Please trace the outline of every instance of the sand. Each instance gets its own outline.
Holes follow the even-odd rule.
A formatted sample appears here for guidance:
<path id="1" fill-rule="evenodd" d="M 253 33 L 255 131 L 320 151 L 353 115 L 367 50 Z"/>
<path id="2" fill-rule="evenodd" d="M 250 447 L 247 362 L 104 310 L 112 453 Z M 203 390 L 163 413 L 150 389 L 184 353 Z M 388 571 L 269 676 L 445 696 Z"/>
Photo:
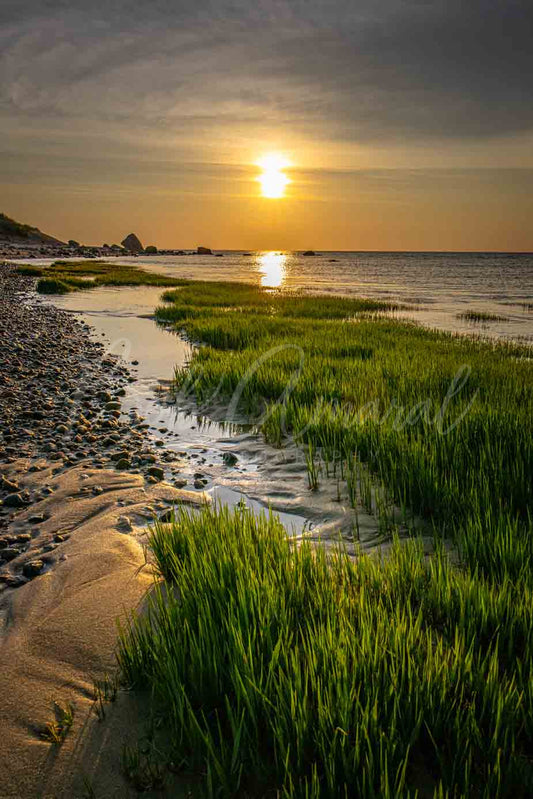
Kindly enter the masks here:
<path id="1" fill-rule="evenodd" d="M 30 516 L 41 513 L 49 514 L 24 556 L 30 562 L 33 551 L 43 552 L 43 541 L 64 534 L 70 536 L 54 549 L 49 569 L 21 587 L 5 590 L 0 596 L 0 726 L 3 735 L 0 753 L 0 797 L 112 797 L 137 796 L 124 779 L 121 768 L 121 754 L 125 741 L 136 740 L 145 720 L 139 698 L 121 691 L 115 704 L 107 706 L 106 718 L 100 722 L 94 711 L 94 680 L 114 671 L 118 621 L 136 609 L 155 579 L 142 547 L 144 527 L 151 512 L 177 501 L 196 503 L 206 500 L 202 495 L 179 490 L 164 483 L 146 485 L 142 476 L 88 468 L 83 463 L 54 476 L 50 466 L 41 461 L 42 471 L 27 472 L 28 460 L 12 463 L 7 477 L 16 478 L 22 487 L 30 490 L 46 480 L 56 489 L 50 496 L 17 515 L 11 525 L 20 530 Z M 42 740 L 42 729 L 54 716 L 54 702 L 73 704 L 75 721 L 61 746 Z M 95 497 L 90 490 L 94 484 L 105 489 Z"/>

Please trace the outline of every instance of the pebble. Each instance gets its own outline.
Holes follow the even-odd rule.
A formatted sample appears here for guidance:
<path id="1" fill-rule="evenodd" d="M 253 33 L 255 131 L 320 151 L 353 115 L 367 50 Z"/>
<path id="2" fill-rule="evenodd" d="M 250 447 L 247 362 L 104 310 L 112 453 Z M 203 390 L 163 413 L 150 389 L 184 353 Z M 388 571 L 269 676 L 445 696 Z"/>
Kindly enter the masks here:
<path id="1" fill-rule="evenodd" d="M 6 561 L 11 561 L 17 557 L 22 553 L 19 549 L 12 547 L 8 547 L 1 550 L 1 557 Z"/>
<path id="2" fill-rule="evenodd" d="M 81 323 L 76 316 L 43 301 L 33 291 L 36 279 L 18 274 L 15 265 L 0 264 L 0 420 L 0 561 L 14 561 L 32 538 L 26 533 L 20 533 L 21 538 L 5 536 L 18 512 L 52 494 L 54 489 L 47 483 L 29 493 L 3 468 L 22 458 L 27 458 L 27 471 L 39 471 L 53 464 L 52 475 L 59 474 L 69 467 L 83 463 L 82 480 L 88 480 L 95 469 L 131 469 L 144 475 L 149 484 L 164 479 L 165 472 L 159 464 L 172 462 L 176 456 L 164 452 L 164 441 L 151 441 L 145 420 L 135 409 L 123 423 L 120 398 L 126 395 L 126 384 L 136 381 L 118 356 L 107 354 L 103 343 L 93 340 L 91 328 Z M 49 516 L 34 512 L 27 521 L 31 525 L 40 525 Z M 98 496 L 104 492 L 103 486 L 90 484 L 81 491 Z M 59 532 L 45 548 L 52 549 L 67 539 Z M 10 574 L 6 584 L 21 584 L 26 581 L 20 575 Z M 167 433 L 164 420 L 160 420 L 161 434 Z M 176 485 L 186 485 L 187 481 L 178 478 Z M 41 535 L 36 527 L 36 546 Z M 19 569 L 16 562 L 10 569 Z M 115 454 L 112 461 L 107 452 Z"/>
<path id="3" fill-rule="evenodd" d="M 13 508 L 22 508 L 29 503 L 24 499 L 23 495 L 19 493 L 14 494 L 10 494 L 3 499 L 3 506 Z"/>
<path id="4" fill-rule="evenodd" d="M 129 517 L 125 516 L 119 516 L 117 523 L 117 528 L 122 532 L 133 532 L 133 526 Z"/>
<path id="5" fill-rule="evenodd" d="M 16 482 L 8 480 L 8 479 L 2 476 L 0 480 L 0 488 L 5 491 L 12 493 L 17 493 L 19 490 L 19 486 Z"/>
<path id="6" fill-rule="evenodd" d="M 39 575 L 44 568 L 44 564 L 43 560 L 35 559 L 24 564 L 22 568 L 23 575 L 29 579 L 31 579 Z"/>
<path id="7" fill-rule="evenodd" d="M 46 521 L 49 517 L 49 515 L 45 513 L 40 513 L 42 514 L 36 514 L 29 517 L 27 521 L 31 524 L 40 524 Z"/>

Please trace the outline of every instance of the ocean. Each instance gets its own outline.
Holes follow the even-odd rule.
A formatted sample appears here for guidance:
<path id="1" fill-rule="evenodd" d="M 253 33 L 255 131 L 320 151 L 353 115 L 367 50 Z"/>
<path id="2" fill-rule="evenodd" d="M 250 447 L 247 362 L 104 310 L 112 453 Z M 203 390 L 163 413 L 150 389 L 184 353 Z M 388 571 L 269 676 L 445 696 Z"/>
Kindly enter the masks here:
<path id="1" fill-rule="evenodd" d="M 143 268 L 179 277 L 210 280 L 243 281 L 282 289 L 350 296 L 367 296 L 396 301 L 411 306 L 397 315 L 413 319 L 426 326 L 457 332 L 533 343 L 533 254 L 479 253 L 361 252 L 324 252 L 314 257 L 291 252 L 261 252 L 246 254 L 241 251 L 219 251 L 222 257 L 193 255 L 175 256 L 138 257 L 134 261 Z M 461 316 L 468 311 L 499 317 L 475 322 Z"/>

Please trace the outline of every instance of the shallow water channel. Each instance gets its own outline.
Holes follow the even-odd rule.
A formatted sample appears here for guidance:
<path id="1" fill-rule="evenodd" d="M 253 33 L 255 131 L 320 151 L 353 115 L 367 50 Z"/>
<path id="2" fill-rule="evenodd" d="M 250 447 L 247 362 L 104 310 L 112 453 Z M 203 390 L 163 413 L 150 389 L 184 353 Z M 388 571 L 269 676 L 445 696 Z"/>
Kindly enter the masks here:
<path id="1" fill-rule="evenodd" d="M 161 288 L 128 287 L 124 288 L 104 288 L 41 299 L 76 314 L 90 327 L 92 337 L 104 343 L 107 352 L 121 356 L 135 378 L 122 401 L 123 421 L 134 415 L 141 415 L 149 426 L 148 433 L 165 448 L 178 452 L 184 463 L 179 476 L 187 480 L 187 490 L 206 491 L 216 502 L 231 506 L 243 503 L 256 513 L 271 510 L 277 514 L 289 533 L 294 536 L 336 545 L 341 538 L 348 554 L 390 546 L 380 533 L 377 517 L 360 507 L 355 512 L 351 507 L 343 480 L 322 477 L 317 491 L 309 489 L 305 455 L 301 448 L 291 443 L 279 450 L 264 443 L 263 437 L 241 419 L 231 417 L 223 422 L 204 416 L 179 397 L 174 403 L 167 390 L 176 368 L 186 366 L 192 354 L 192 347 L 177 334 L 158 325 L 151 316 L 159 302 Z M 195 489 L 195 482 L 203 479 L 204 485 Z"/>

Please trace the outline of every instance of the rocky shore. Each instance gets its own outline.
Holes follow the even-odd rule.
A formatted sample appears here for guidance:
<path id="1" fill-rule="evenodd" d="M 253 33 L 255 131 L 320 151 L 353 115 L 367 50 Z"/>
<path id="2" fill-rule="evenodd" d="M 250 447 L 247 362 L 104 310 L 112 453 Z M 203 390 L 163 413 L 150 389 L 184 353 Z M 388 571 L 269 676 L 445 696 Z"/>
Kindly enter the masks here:
<path id="1" fill-rule="evenodd" d="M 121 412 L 121 401 L 127 383 L 135 379 L 117 357 L 106 355 L 103 345 L 90 339 L 88 327 L 79 322 L 73 315 L 39 301 L 32 291 L 34 279 L 19 275 L 14 267 L 6 264 L 0 266 L 0 458 L 0 587 L 21 585 L 44 569 L 44 554 L 53 550 L 59 541 L 43 541 L 44 553 L 29 545 L 37 535 L 41 519 L 30 515 L 27 529 L 13 533 L 11 529 L 21 511 L 26 511 L 52 493 L 54 487 L 44 480 L 34 491 L 25 490 L 10 474 L 10 466 L 24 458 L 30 473 L 44 468 L 36 464 L 39 458 L 51 466 L 53 476 L 82 463 L 85 469 L 128 471 L 141 475 L 147 483 L 156 483 L 180 463 L 176 453 L 157 449 L 156 442 L 151 443 L 143 419 L 135 414 L 126 418 Z M 82 490 L 93 495 L 105 489 L 97 484 Z M 33 561 L 28 562 L 25 553 L 31 548 Z"/>
<path id="2" fill-rule="evenodd" d="M 154 582 L 143 538 L 148 524 L 156 517 L 164 519 L 175 503 L 200 504 L 208 499 L 202 492 L 187 492 L 164 480 L 179 469 L 179 457 L 152 442 L 141 417 L 121 413 L 121 400 L 128 382 L 135 380 L 124 363 L 106 354 L 103 345 L 92 340 L 89 329 L 72 315 L 42 302 L 33 291 L 33 279 L 18 275 L 14 267 L 0 263 L 0 736 L 5 745 L 0 748 L 1 797 L 33 799 L 76 799 L 92 795 L 120 799 L 138 795 L 120 767 L 124 745 L 135 745 L 145 718 L 134 697 L 122 689 L 103 717 L 97 711 L 100 684 L 116 671 L 117 620 L 124 624 Z M 46 735 L 60 708 L 68 708 L 72 719 L 66 737 L 56 744 Z"/>

